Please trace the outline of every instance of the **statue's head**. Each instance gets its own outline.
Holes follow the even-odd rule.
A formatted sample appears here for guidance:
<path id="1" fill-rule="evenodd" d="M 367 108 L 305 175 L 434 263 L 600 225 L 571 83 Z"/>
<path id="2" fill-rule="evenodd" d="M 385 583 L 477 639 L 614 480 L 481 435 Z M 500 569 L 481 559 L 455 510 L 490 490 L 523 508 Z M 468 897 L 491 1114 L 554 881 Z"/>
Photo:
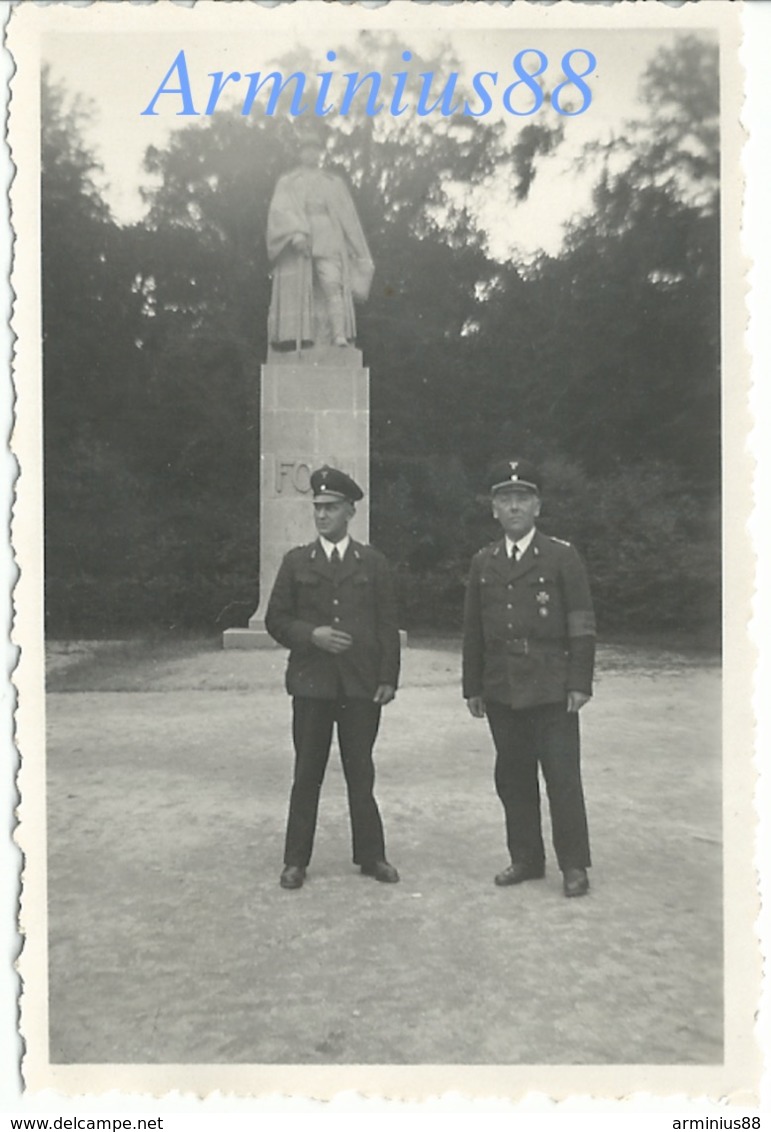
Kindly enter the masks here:
<path id="1" fill-rule="evenodd" d="M 319 165 L 326 148 L 327 132 L 316 117 L 297 119 L 294 128 L 295 138 L 299 159 L 302 164 L 309 167 L 315 167 Z"/>

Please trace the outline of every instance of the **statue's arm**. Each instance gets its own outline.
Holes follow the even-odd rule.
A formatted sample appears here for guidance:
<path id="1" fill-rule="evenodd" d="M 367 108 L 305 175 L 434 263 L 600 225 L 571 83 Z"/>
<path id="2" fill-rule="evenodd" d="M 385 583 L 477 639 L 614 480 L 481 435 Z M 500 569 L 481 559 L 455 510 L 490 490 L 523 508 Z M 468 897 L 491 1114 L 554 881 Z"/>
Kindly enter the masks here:
<path id="1" fill-rule="evenodd" d="M 352 254 L 361 259 L 373 261 L 357 211 L 349 190 L 341 178 L 335 176 L 334 181 L 335 188 L 334 192 L 336 209 L 340 223 Z"/>
<path id="2" fill-rule="evenodd" d="M 310 238 L 310 227 L 308 218 L 302 205 L 292 187 L 291 179 L 284 177 L 277 184 L 269 207 L 267 229 L 267 246 L 269 259 L 274 263 L 283 251 L 299 237 Z"/>
<path id="3" fill-rule="evenodd" d="M 374 263 L 351 195 L 342 179 L 334 177 L 334 199 L 335 213 L 345 241 L 352 289 L 357 301 L 365 301 L 368 297 L 374 272 Z"/>

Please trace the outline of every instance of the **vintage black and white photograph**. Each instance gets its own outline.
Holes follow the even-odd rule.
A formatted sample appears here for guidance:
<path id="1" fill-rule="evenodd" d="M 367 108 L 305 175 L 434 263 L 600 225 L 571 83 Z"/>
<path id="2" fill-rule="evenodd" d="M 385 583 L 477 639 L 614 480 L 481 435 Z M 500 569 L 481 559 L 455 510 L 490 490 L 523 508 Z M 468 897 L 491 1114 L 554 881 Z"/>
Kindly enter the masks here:
<path id="1" fill-rule="evenodd" d="M 22 241 L 39 271 L 24 295 L 19 395 L 21 496 L 34 532 L 20 569 L 42 648 L 22 653 L 21 675 L 46 694 L 34 722 L 22 695 L 20 744 L 27 771 L 30 885 L 21 919 L 41 900 L 26 959 L 43 1019 L 28 1009 L 30 1077 L 63 1090 L 226 1088 L 253 1094 L 317 1068 L 348 1082 L 405 1080 L 388 1095 L 421 1095 L 420 1067 L 434 1066 L 435 1092 L 479 1079 L 502 1093 L 619 1095 L 641 1088 L 718 1097 L 755 1080 L 759 1058 L 750 1029 L 757 995 L 747 705 L 728 693 L 750 586 L 742 574 L 743 535 L 723 554 L 729 508 L 744 504 L 745 456 L 731 460 L 745 391 L 737 212 L 739 134 L 734 5 L 457 6 L 440 19 L 425 5 L 219 5 L 117 4 L 16 11 L 10 49 L 35 60 L 16 82 L 40 102 L 23 115 L 40 164 L 16 179 L 16 215 L 40 215 Z"/>

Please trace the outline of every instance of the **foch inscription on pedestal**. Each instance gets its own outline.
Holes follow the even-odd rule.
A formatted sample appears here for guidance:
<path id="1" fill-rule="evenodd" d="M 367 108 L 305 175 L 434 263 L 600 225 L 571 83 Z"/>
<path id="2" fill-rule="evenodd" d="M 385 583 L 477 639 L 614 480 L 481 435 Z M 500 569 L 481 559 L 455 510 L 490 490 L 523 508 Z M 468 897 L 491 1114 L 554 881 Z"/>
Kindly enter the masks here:
<path id="1" fill-rule="evenodd" d="M 284 456 L 277 456 L 274 460 L 272 483 L 273 494 L 277 497 L 297 495 L 306 496 L 311 493 L 310 476 L 315 467 L 327 463 L 351 475 L 355 475 L 355 469 L 350 466 L 350 462 L 333 457 L 323 460 L 304 457 Z"/>

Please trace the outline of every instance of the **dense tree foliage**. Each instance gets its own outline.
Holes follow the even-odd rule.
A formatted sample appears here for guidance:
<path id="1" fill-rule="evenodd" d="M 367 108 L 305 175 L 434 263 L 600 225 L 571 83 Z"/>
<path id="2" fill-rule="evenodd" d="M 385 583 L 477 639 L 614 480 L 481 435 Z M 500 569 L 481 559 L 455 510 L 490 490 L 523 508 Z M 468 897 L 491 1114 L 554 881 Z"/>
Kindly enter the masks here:
<path id="1" fill-rule="evenodd" d="M 78 103 L 67 105 L 64 92 L 44 75 L 41 142 L 42 198 L 41 217 L 43 253 L 42 270 L 47 600 L 52 623 L 66 629 L 88 619 L 92 603 L 102 604 L 102 591 L 109 600 L 130 603 L 137 576 L 137 549 L 147 537 L 150 508 L 142 505 L 147 486 L 135 472 L 128 456 L 132 438 L 143 426 L 143 406 L 134 399 L 143 363 L 135 341 L 141 322 L 140 304 L 132 286 L 132 250 L 125 234 L 113 224 L 97 190 L 98 167 L 79 140 L 79 124 L 85 111 Z"/>
<path id="2" fill-rule="evenodd" d="M 360 314 L 360 342 L 372 374 L 372 536 L 398 566 L 406 624 L 457 626 L 469 555 L 495 531 L 479 492 L 484 468 L 496 456 L 525 451 L 544 465 L 548 482 L 544 526 L 576 541 L 588 559 L 605 628 L 714 626 L 719 620 L 719 279 L 717 61 L 709 42 L 690 36 L 652 63 L 642 84 L 648 112 L 609 147 L 586 152 L 596 180 L 592 208 L 572 223 L 560 253 L 525 264 L 497 262 L 490 254 L 472 208 L 473 191 L 505 177 L 513 200 L 538 191 L 537 160 L 561 143 L 560 127 L 525 125 L 513 145 L 499 126 L 463 119 L 431 120 L 354 117 L 335 122 L 330 141 L 330 160 L 350 184 L 378 267 L 371 300 Z M 265 321 L 270 285 L 264 235 L 272 185 L 292 160 L 292 131 L 287 120 L 222 112 L 175 132 L 165 150 L 149 149 L 145 163 L 155 179 L 145 222 L 127 229 L 114 224 L 96 189 L 97 168 L 80 141 L 77 108 L 68 110 L 65 93 L 44 82 L 43 193 L 48 609 L 52 632 L 110 631 L 139 624 L 223 626 L 245 622 L 257 599 L 259 444 L 259 367 L 266 355 Z M 378 39 L 368 46 L 381 71 L 388 71 L 395 44 Z M 425 61 L 438 75 L 451 62 Z"/>

